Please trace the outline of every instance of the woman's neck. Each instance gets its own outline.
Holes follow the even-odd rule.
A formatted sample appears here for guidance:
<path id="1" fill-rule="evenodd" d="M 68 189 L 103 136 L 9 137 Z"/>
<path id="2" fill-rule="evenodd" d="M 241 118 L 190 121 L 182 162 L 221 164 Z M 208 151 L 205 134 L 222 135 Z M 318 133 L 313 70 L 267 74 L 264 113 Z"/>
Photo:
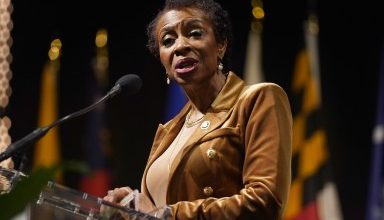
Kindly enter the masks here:
<path id="1" fill-rule="evenodd" d="M 226 80 L 226 76 L 220 73 L 215 75 L 212 79 L 204 83 L 198 84 L 200 85 L 195 85 L 192 87 L 184 88 L 189 99 L 192 103 L 193 109 L 204 114 L 205 114 L 208 109 L 219 93 L 224 85 Z"/>

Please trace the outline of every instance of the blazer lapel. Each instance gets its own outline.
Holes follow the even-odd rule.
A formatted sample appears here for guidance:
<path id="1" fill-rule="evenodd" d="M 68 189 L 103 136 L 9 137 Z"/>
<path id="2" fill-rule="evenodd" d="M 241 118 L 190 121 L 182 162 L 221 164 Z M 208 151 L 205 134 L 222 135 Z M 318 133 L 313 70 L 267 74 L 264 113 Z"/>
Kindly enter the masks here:
<path id="1" fill-rule="evenodd" d="M 186 115 L 190 108 L 190 104 L 188 103 L 172 121 L 165 125 L 164 124 L 162 130 L 163 128 L 162 134 L 157 136 L 154 145 L 156 141 L 158 143 L 152 147 L 156 147 L 153 154 L 149 159 L 147 168 L 148 167 L 162 154 L 163 154 L 166 149 L 171 145 L 173 141 L 176 137 L 184 124 L 185 118 Z"/>
<path id="2" fill-rule="evenodd" d="M 149 168 L 153 163 L 170 145 L 174 139 L 175 139 L 184 123 L 185 117 L 190 108 L 190 103 L 187 103 L 183 108 L 178 115 L 177 115 L 170 121 L 167 124 L 163 125 L 160 124 L 157 133 L 156 138 L 153 143 L 152 149 L 147 162 L 142 179 L 141 190 L 150 196 L 147 188 L 146 181 L 146 176 Z"/>
<path id="3" fill-rule="evenodd" d="M 172 176 L 184 156 L 197 145 L 202 138 L 206 135 L 220 127 L 226 120 L 230 114 L 228 112 L 222 111 L 224 112 L 216 113 L 208 113 L 204 116 L 204 120 L 203 121 L 195 131 L 192 136 L 188 139 L 183 148 L 182 152 L 177 155 L 171 165 L 170 172 L 170 176 Z M 209 124 L 208 128 L 202 128 L 204 123 L 209 123 Z"/>

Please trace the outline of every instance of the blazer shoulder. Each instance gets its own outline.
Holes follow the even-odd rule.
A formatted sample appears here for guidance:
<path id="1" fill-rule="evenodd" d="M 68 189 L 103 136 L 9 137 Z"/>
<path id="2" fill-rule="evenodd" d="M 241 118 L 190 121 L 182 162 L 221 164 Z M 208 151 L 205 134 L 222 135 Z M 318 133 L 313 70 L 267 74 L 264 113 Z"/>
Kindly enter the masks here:
<path id="1" fill-rule="evenodd" d="M 258 83 L 246 86 L 242 94 L 243 97 L 251 96 L 262 93 L 270 92 L 277 95 L 281 95 L 287 97 L 287 95 L 284 89 L 279 85 L 275 83 L 269 82 L 261 82 L 263 83 Z"/>

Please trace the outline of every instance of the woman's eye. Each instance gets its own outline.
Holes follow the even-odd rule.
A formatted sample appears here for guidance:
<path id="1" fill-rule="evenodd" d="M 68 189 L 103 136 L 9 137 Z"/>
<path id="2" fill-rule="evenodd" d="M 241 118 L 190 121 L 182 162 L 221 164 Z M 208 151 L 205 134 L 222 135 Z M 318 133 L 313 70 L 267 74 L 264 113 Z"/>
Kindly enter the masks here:
<path id="1" fill-rule="evenodd" d="M 174 39 L 169 37 L 165 38 L 163 38 L 162 43 L 162 45 L 167 46 L 165 47 L 170 46 L 171 46 L 174 41 Z"/>
<path id="2" fill-rule="evenodd" d="M 203 33 L 204 32 L 200 29 L 195 29 L 191 31 L 190 31 L 189 35 L 193 37 L 201 37 Z"/>

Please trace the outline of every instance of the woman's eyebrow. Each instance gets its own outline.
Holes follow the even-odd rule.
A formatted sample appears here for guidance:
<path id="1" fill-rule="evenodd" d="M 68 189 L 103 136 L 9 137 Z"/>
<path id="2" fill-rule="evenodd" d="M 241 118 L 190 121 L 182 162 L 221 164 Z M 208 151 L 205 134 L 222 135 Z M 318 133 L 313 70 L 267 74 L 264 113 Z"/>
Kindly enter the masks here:
<path id="1" fill-rule="evenodd" d="M 177 23 L 169 24 L 167 24 L 160 29 L 160 32 L 166 32 L 170 31 L 176 26 L 180 24 L 183 25 L 187 25 L 197 23 L 203 23 L 203 21 L 201 19 L 197 18 L 191 18 L 189 19 L 188 19 L 181 21 Z"/>

